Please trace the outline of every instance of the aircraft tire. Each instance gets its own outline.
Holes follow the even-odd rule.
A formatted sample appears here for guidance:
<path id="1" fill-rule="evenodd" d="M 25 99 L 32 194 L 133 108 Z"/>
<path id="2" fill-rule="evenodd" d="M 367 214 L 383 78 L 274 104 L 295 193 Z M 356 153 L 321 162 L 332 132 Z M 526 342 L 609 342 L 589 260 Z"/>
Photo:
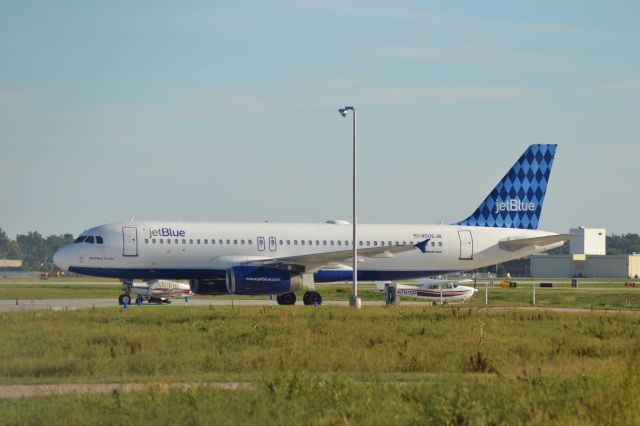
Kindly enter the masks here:
<path id="1" fill-rule="evenodd" d="M 123 305 L 125 304 L 125 300 L 128 305 L 131 304 L 131 299 L 130 295 L 126 294 L 121 294 L 118 299 L 119 305 Z"/>
<path id="2" fill-rule="evenodd" d="M 136 304 L 142 304 L 144 302 L 144 298 L 140 295 L 139 294 L 136 298 Z"/>
<path id="3" fill-rule="evenodd" d="M 316 305 L 316 303 L 319 307 L 322 303 L 322 297 L 320 293 L 315 291 L 311 291 L 306 293 L 305 294 L 308 303 L 304 303 L 307 305 Z"/>
<path id="4" fill-rule="evenodd" d="M 284 304 L 281 296 L 283 295 L 277 295 L 276 298 L 278 305 L 282 305 Z"/>
<path id="5" fill-rule="evenodd" d="M 282 305 L 295 305 L 296 299 L 296 294 L 292 292 L 288 292 L 290 293 L 285 293 L 279 296 L 281 301 L 277 302 Z"/>
<path id="6" fill-rule="evenodd" d="M 163 303 L 167 304 L 171 304 L 171 300 L 167 300 L 163 301 Z"/>
<path id="7" fill-rule="evenodd" d="M 304 305 L 309 305 L 312 303 L 309 300 L 309 296 L 311 292 L 305 292 L 303 296 L 303 301 Z"/>

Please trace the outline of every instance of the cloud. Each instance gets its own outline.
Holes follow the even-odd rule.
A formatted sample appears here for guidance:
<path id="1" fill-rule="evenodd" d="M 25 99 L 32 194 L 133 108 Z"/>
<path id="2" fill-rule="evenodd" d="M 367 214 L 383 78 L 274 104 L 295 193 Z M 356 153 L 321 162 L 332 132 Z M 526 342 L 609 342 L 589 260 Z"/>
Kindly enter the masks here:
<path id="1" fill-rule="evenodd" d="M 513 102 L 541 94 L 538 89 L 523 87 L 491 86 L 449 86 L 445 87 L 415 88 L 406 87 L 390 88 L 384 88 L 370 93 L 362 97 L 366 102 L 385 103 L 397 105 L 418 102 L 432 101 L 443 102 Z"/>
<path id="2" fill-rule="evenodd" d="M 582 94 L 635 94 L 640 93 L 640 80 L 635 80 L 624 80 L 611 82 L 595 85 L 587 89 L 580 92 Z"/>
<path id="3" fill-rule="evenodd" d="M 32 96 L 24 93 L 14 92 L 0 92 L 0 107 L 9 108 L 20 108 L 24 107 L 28 105 L 32 102 Z"/>

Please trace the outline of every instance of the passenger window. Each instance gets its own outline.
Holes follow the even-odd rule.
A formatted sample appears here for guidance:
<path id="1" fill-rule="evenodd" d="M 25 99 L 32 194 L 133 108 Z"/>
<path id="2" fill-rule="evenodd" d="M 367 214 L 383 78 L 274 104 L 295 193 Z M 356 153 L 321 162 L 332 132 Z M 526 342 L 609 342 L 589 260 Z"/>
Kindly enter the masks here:
<path id="1" fill-rule="evenodd" d="M 290 240 L 286 240 L 286 244 L 289 245 L 290 245 Z"/>
<path id="2" fill-rule="evenodd" d="M 397 241 L 395 241 L 395 245 L 398 246 L 399 244 L 399 242 Z"/>
<path id="3" fill-rule="evenodd" d="M 438 245 L 440 247 L 442 247 L 443 243 L 442 245 L 442 242 L 439 242 Z"/>
<path id="4" fill-rule="evenodd" d="M 363 246 L 363 241 L 359 241 L 359 246 Z"/>
<path id="5" fill-rule="evenodd" d="M 226 244 L 230 245 L 230 241 L 228 238 L 226 241 Z"/>
<path id="6" fill-rule="evenodd" d="M 93 244 L 94 242 L 94 238 L 93 236 L 90 236 L 86 237 L 86 238 L 84 242 L 86 243 L 90 243 Z"/>
<path id="7" fill-rule="evenodd" d="M 236 239 L 234 239 L 234 245 L 237 245 L 238 244 L 238 240 Z"/>
<path id="8" fill-rule="evenodd" d="M 189 242 L 189 244 L 193 244 L 194 240 L 193 242 L 193 239 L 190 239 Z"/>
<path id="9" fill-rule="evenodd" d="M 435 242 L 432 241 L 431 244 L 432 247 L 435 247 Z"/>
<path id="10" fill-rule="evenodd" d="M 167 239 L 167 244 L 171 244 L 171 239 Z"/>
<path id="11" fill-rule="evenodd" d="M 347 245 L 348 247 L 349 243 L 346 239 L 344 243 L 346 247 Z"/>
<path id="12" fill-rule="evenodd" d="M 205 245 L 208 244 L 208 239 L 204 239 L 204 243 Z"/>
<path id="13" fill-rule="evenodd" d="M 313 244 L 312 240 L 308 240 L 308 244 L 311 245 Z"/>
<path id="14" fill-rule="evenodd" d="M 248 240 L 248 245 L 252 245 L 252 240 Z"/>
<path id="15" fill-rule="evenodd" d="M 283 240 L 279 240 L 279 245 L 283 246 L 281 245 L 283 245 Z"/>
<path id="16" fill-rule="evenodd" d="M 402 245 L 406 245 L 406 241 L 404 241 L 403 240 Z"/>
<path id="17" fill-rule="evenodd" d="M 320 245 L 320 241 L 318 240 L 317 239 L 315 244 L 318 246 Z"/>
<path id="18" fill-rule="evenodd" d="M 334 245 L 334 241 L 332 239 L 330 242 L 331 247 L 332 246 Z"/>
<path id="19" fill-rule="evenodd" d="M 323 245 L 326 246 L 327 245 L 327 241 L 325 240 L 323 240 Z"/>
<path id="20" fill-rule="evenodd" d="M 370 241 L 366 241 L 366 243 L 367 247 L 371 246 L 371 242 Z"/>
<path id="21" fill-rule="evenodd" d="M 147 244 L 149 243 L 149 239 L 145 239 L 144 241 L 146 245 Z"/>
<path id="22" fill-rule="evenodd" d="M 156 239 L 152 239 L 152 243 L 155 244 L 156 244 L 157 240 L 156 242 Z"/>
<path id="23" fill-rule="evenodd" d="M 100 236 L 96 236 L 96 243 L 99 244 L 103 244 L 103 238 Z"/>
<path id="24" fill-rule="evenodd" d="M 305 240 L 301 240 L 301 245 L 305 245 Z"/>
<path id="25" fill-rule="evenodd" d="M 162 244 L 163 244 L 163 239 L 159 239 L 159 243 Z"/>
<path id="26" fill-rule="evenodd" d="M 241 245 L 244 245 L 245 244 L 245 240 L 243 238 L 241 241 Z"/>
<path id="27" fill-rule="evenodd" d="M 298 240 L 294 240 L 294 245 L 298 245 Z"/>
<path id="28" fill-rule="evenodd" d="M 373 245 L 377 247 L 378 243 L 379 242 L 375 241 L 374 240 Z"/>
<path id="29" fill-rule="evenodd" d="M 342 243 L 339 239 L 337 242 L 337 245 L 341 245 Z"/>
<path id="30" fill-rule="evenodd" d="M 175 239 L 174 242 L 175 244 L 179 244 L 179 240 L 177 239 Z"/>
<path id="31" fill-rule="evenodd" d="M 182 244 L 186 244 L 186 239 L 182 239 Z"/>
<path id="32" fill-rule="evenodd" d="M 197 239 L 196 242 L 197 244 L 201 244 L 201 240 L 199 239 Z"/>
<path id="33" fill-rule="evenodd" d="M 80 236 L 73 242 L 75 243 L 79 243 L 83 242 L 86 237 L 87 236 Z"/>

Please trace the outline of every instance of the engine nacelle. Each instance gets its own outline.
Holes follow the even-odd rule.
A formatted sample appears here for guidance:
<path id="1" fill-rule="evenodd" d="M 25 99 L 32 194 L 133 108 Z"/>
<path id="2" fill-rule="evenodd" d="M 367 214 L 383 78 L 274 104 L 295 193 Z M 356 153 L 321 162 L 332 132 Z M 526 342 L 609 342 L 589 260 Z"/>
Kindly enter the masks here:
<path id="1" fill-rule="evenodd" d="M 296 274 L 278 269 L 269 267 L 251 266 L 238 266 L 227 269 L 226 282 L 228 292 L 241 295 L 255 295 L 280 294 L 297 291 L 302 289 L 302 277 Z"/>
<path id="2" fill-rule="evenodd" d="M 228 294 L 227 285 L 225 280 L 219 279 L 196 279 L 194 280 L 190 280 L 189 283 L 191 289 L 194 293 L 204 295 L 219 295 Z"/>

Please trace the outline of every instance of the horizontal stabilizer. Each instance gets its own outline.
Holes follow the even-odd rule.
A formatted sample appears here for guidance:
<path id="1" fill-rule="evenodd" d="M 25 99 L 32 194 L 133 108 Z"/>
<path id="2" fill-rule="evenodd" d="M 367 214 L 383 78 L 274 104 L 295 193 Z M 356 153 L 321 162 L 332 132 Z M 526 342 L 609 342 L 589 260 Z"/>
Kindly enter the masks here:
<path id="1" fill-rule="evenodd" d="M 539 237 L 505 240 L 499 242 L 499 247 L 504 250 L 515 251 L 527 246 L 537 246 L 542 247 L 566 241 L 576 238 L 578 236 L 574 234 L 557 234 L 553 235 Z"/>

